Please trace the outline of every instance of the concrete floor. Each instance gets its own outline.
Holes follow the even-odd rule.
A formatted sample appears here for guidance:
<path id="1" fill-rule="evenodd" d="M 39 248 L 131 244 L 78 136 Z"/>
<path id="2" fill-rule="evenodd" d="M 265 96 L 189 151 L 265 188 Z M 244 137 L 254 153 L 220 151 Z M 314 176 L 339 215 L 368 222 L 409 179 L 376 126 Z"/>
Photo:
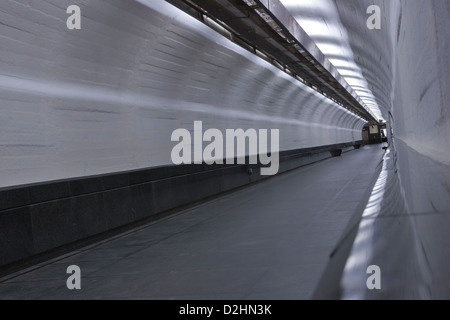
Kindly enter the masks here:
<path id="1" fill-rule="evenodd" d="M 329 256 L 366 190 L 383 155 L 382 146 L 376 145 L 345 153 L 341 157 L 329 159 L 270 179 L 260 183 L 223 196 L 170 217 L 47 262 L 0 280 L 0 299 L 219 299 L 310 299 L 329 260 Z M 81 269 L 81 290 L 68 290 L 66 286 L 66 268 L 71 265 L 78 265 Z"/>

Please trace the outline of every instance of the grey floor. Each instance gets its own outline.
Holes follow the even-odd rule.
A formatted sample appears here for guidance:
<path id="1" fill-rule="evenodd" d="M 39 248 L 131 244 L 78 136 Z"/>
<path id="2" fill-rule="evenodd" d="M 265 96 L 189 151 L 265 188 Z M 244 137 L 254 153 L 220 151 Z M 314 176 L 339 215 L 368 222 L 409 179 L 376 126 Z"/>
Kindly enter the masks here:
<path id="1" fill-rule="evenodd" d="M 326 265 L 330 254 L 367 188 L 384 152 L 378 144 L 346 153 L 342 157 L 329 159 L 270 179 L 263 182 L 213 200 L 170 217 L 61 257 L 0 280 L 0 299 L 239 299 L 310 299 Z M 66 268 L 71 265 L 78 265 L 81 269 L 81 290 L 68 290 L 66 286 Z"/>

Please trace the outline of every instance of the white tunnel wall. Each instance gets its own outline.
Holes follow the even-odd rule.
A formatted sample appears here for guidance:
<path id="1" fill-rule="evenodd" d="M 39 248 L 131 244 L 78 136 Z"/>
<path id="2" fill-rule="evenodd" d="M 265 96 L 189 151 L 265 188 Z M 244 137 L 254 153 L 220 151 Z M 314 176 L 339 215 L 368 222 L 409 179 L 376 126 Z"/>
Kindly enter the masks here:
<path id="1" fill-rule="evenodd" d="M 423 1 L 402 1 L 401 20 L 397 51 L 397 59 L 395 97 L 393 109 L 399 136 L 409 145 L 420 153 L 427 155 L 440 162 L 450 165 L 450 50 L 450 40 L 449 36 L 450 24 L 450 2 L 445 0 Z"/>
<path id="2" fill-rule="evenodd" d="M 450 96 L 449 84 L 450 80 L 449 56 L 450 4 L 449 0 L 360 0 L 356 1 L 334 0 L 341 22 L 347 31 L 355 59 L 387 120 L 389 110 L 394 116 L 394 134 L 417 151 L 442 163 L 450 164 L 450 126 L 449 121 L 450 107 L 448 103 Z M 370 30 L 365 26 L 369 15 L 365 14 L 368 7 L 374 4 L 381 7 L 381 30 Z"/>
<path id="3" fill-rule="evenodd" d="M 171 150 L 176 143 L 171 141 L 172 130 L 183 128 L 193 131 L 194 120 L 203 121 L 204 129 L 280 129 L 280 149 L 287 150 L 361 140 L 363 121 L 270 64 L 234 44 L 194 19 L 162 0 L 142 1 L 145 5 L 131 0 L 43 0 L 23 1 L 0 2 L 0 98 L 0 187 L 158 166 L 171 164 Z M 74 3 L 82 9 L 82 30 L 67 30 L 66 25 L 66 8 Z"/>

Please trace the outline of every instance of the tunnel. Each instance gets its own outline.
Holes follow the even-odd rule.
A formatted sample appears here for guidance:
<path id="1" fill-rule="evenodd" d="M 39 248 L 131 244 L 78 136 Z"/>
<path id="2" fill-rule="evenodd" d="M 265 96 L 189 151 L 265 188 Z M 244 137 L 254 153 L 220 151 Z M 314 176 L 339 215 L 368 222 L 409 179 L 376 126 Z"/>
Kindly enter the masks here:
<path id="1" fill-rule="evenodd" d="M 450 298 L 450 190 L 449 55 L 450 3 L 446 0 L 4 0 L 0 5 L 0 300 L 70 299 L 223 300 L 438 300 Z"/>

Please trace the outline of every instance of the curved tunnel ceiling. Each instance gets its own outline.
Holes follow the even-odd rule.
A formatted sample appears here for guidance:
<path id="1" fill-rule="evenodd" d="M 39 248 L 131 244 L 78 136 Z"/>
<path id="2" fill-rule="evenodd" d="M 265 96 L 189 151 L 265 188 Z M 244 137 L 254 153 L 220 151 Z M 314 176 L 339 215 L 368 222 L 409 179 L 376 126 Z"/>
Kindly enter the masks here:
<path id="1" fill-rule="evenodd" d="M 364 76 L 359 66 L 355 61 L 355 57 L 349 42 L 348 32 L 341 22 L 337 8 L 332 0 L 317 0 L 313 1 L 305 0 L 280 0 L 287 9 L 316 44 L 323 53 L 331 62 L 350 85 L 361 99 L 366 107 L 371 110 L 378 119 L 383 120 L 387 118 L 386 112 L 383 112 L 369 86 L 368 80 Z"/>
<path id="2" fill-rule="evenodd" d="M 83 29 L 79 32 L 67 30 L 64 21 L 67 17 L 65 6 L 52 6 L 51 13 L 47 13 L 49 0 L 35 0 L 28 7 L 12 1 L 1 2 L 0 7 L 5 14 L 0 29 L 3 36 L 0 52 L 0 94 L 6 103 L 0 105 L 0 187 L 171 164 L 170 154 L 173 144 L 170 138 L 172 131 L 179 128 L 191 129 L 195 120 L 202 120 L 206 126 L 221 129 L 241 127 L 260 129 L 283 128 L 281 135 L 281 151 L 360 140 L 364 121 L 268 62 L 222 36 L 212 29 L 163 0 L 138 0 L 86 1 L 83 5 Z M 395 135 L 419 152 L 448 164 L 450 146 L 448 118 L 449 83 L 448 62 L 448 36 L 442 30 L 448 30 L 448 1 L 396 0 L 329 0 L 311 1 L 309 6 L 298 6 L 307 1 L 283 1 L 289 8 L 366 103 L 385 118 L 390 110 L 395 118 Z M 382 31 L 372 31 L 366 28 L 366 8 L 373 3 L 379 5 L 382 13 Z"/>

